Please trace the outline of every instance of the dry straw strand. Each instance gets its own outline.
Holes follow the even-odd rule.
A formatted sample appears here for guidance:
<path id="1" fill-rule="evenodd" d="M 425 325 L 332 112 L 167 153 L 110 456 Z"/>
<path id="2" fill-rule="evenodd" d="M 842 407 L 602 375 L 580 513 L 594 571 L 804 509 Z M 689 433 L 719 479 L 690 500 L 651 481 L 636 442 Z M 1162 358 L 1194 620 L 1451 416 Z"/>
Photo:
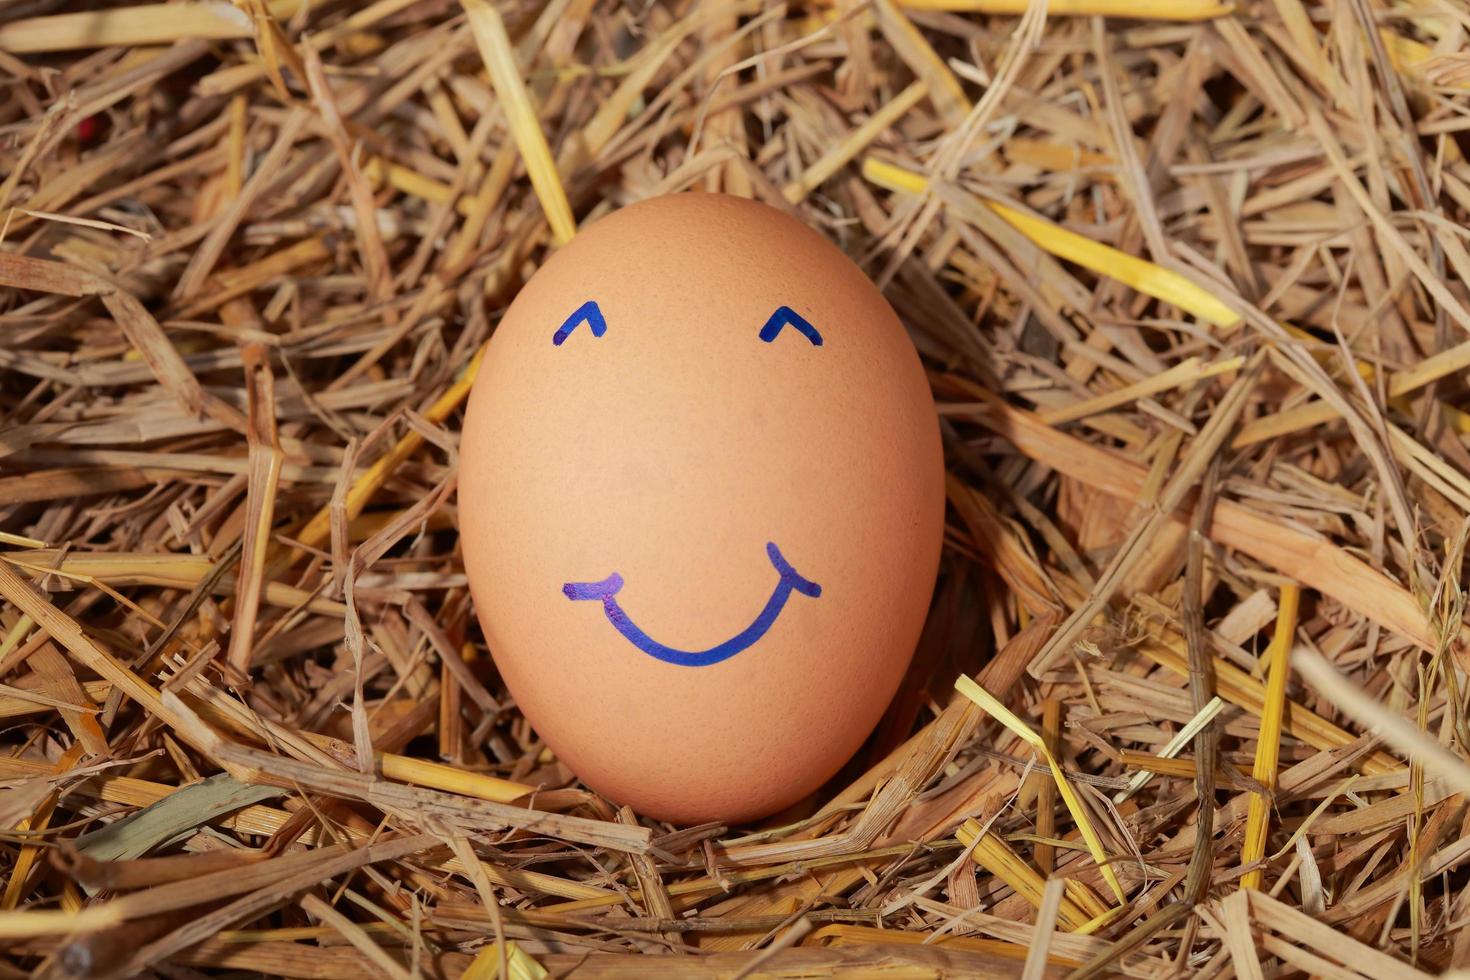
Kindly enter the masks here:
<path id="1" fill-rule="evenodd" d="M 1249 868 L 1241 880 L 1241 887 L 1259 889 L 1264 883 L 1264 868 L 1250 867 L 1264 858 L 1276 781 L 1287 686 L 1290 671 L 1289 654 L 1294 642 L 1300 593 L 1295 585 L 1289 583 L 1282 586 L 1275 632 L 1263 658 L 1268 664 L 1268 677 L 1252 776 L 1264 789 L 1251 795 L 1240 862 Z"/>
<path id="2" fill-rule="evenodd" d="M 484 0 L 461 0 L 476 40 L 511 130 L 557 243 L 564 244 L 574 236 L 576 227 L 566 193 L 525 83 L 500 13 Z"/>
<path id="3" fill-rule="evenodd" d="M 967 676 L 962 676 L 955 682 L 955 688 L 989 714 L 1043 757 L 1050 767 L 1059 792 L 1100 870 L 1119 902 L 1125 902 L 1126 898 L 1089 816 L 1064 774 L 1058 760 L 1052 756 L 1043 739 L 1002 704 Z"/>

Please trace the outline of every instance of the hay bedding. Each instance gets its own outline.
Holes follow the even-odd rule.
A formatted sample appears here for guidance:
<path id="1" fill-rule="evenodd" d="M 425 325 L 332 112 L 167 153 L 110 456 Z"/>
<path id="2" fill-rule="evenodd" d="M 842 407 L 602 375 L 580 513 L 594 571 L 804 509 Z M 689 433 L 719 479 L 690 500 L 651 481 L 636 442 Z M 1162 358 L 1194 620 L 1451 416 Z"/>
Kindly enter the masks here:
<path id="1" fill-rule="evenodd" d="M 1470 512 L 1467 126 L 1470 12 L 1457 0 L 1271 0 L 1230 8 L 1199 0 L 1059 0 L 1048 18 L 1017 0 L 717 3 L 185 2 L 122 11 L 13 0 L 0 5 L 0 337 L 0 880 L 0 973 L 7 975 L 586 976 L 1074 976 L 1407 977 L 1470 963 L 1461 571 Z M 520 283 L 575 225 L 642 197 L 694 187 L 751 195 L 789 209 L 842 244 L 883 284 L 931 368 L 950 463 L 948 543 L 932 614 L 910 675 L 868 747 L 818 799 L 760 828 L 651 826 L 580 789 L 506 699 L 473 621 L 453 530 L 455 431 L 478 351 Z"/>

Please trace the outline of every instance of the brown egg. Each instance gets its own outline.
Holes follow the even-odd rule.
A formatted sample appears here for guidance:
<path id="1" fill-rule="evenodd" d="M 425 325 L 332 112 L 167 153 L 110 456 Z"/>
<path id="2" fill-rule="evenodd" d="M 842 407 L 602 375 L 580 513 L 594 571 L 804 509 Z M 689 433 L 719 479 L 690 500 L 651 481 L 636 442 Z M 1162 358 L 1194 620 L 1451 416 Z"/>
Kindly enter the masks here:
<path id="1" fill-rule="evenodd" d="M 492 654 L 511 692 L 537 732 L 589 787 L 648 816 L 679 822 L 740 821 L 772 813 L 817 789 L 859 747 L 887 706 L 911 658 L 931 596 L 941 544 L 944 504 L 943 461 L 934 405 L 915 349 L 885 298 L 853 263 L 821 235 L 774 208 L 729 196 L 690 193 L 653 199 L 616 212 L 582 231 L 531 279 L 499 324 L 469 402 L 460 452 L 459 519 L 469 584 Z"/>

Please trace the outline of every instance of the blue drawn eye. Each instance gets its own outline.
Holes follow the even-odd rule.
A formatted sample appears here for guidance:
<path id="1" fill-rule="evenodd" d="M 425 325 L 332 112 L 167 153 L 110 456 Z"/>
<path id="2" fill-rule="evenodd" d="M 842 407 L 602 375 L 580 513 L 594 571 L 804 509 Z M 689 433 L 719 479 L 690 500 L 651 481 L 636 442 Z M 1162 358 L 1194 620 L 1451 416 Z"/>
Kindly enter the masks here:
<path id="1" fill-rule="evenodd" d="M 814 346 L 822 347 L 823 341 L 821 334 L 805 319 L 788 306 L 783 305 L 774 312 L 761 330 L 759 335 L 761 340 L 768 343 L 773 342 L 782 329 L 789 324 L 809 339 Z"/>
<path id="2" fill-rule="evenodd" d="M 560 346 L 576 328 L 584 321 L 588 323 L 594 337 L 600 338 L 607 332 L 607 325 L 605 319 L 596 302 L 589 300 L 576 309 L 564 322 L 553 335 L 552 341 L 555 346 Z"/>
<path id="3" fill-rule="evenodd" d="M 803 335 L 815 346 L 821 347 L 824 339 L 814 326 L 791 308 L 783 305 L 774 312 L 762 328 L 759 335 L 763 342 L 772 343 L 786 325 L 790 325 Z M 605 336 L 607 329 L 606 321 L 596 301 L 589 300 L 577 308 L 554 333 L 552 340 L 554 346 L 561 346 L 579 325 L 586 322 L 595 338 Z"/>

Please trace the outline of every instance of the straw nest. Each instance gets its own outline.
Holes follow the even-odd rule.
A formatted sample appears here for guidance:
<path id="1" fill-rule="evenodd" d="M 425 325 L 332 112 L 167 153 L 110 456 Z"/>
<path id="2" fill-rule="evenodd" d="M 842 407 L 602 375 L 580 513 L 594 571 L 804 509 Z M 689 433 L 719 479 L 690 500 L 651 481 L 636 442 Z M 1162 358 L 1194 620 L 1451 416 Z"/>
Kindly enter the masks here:
<path id="1" fill-rule="evenodd" d="M 54 0 L 10 0 L 0 16 L 0 718 L 0 975 L 577 976 L 1059 976 L 1407 977 L 1470 963 L 1470 817 L 1460 576 L 1470 527 L 1470 294 L 1467 11 L 1450 0 L 1055 0 L 845 0 L 829 3 L 376 0 L 192 2 L 69 13 Z M 582 790 L 509 704 L 473 621 L 454 531 L 455 431 L 481 348 L 518 285 L 579 225 L 627 202 L 692 187 L 750 195 L 787 209 L 841 243 L 884 287 L 930 367 L 950 469 L 946 553 L 929 623 L 905 684 L 864 752 L 817 798 L 761 828 L 655 826 Z"/>

